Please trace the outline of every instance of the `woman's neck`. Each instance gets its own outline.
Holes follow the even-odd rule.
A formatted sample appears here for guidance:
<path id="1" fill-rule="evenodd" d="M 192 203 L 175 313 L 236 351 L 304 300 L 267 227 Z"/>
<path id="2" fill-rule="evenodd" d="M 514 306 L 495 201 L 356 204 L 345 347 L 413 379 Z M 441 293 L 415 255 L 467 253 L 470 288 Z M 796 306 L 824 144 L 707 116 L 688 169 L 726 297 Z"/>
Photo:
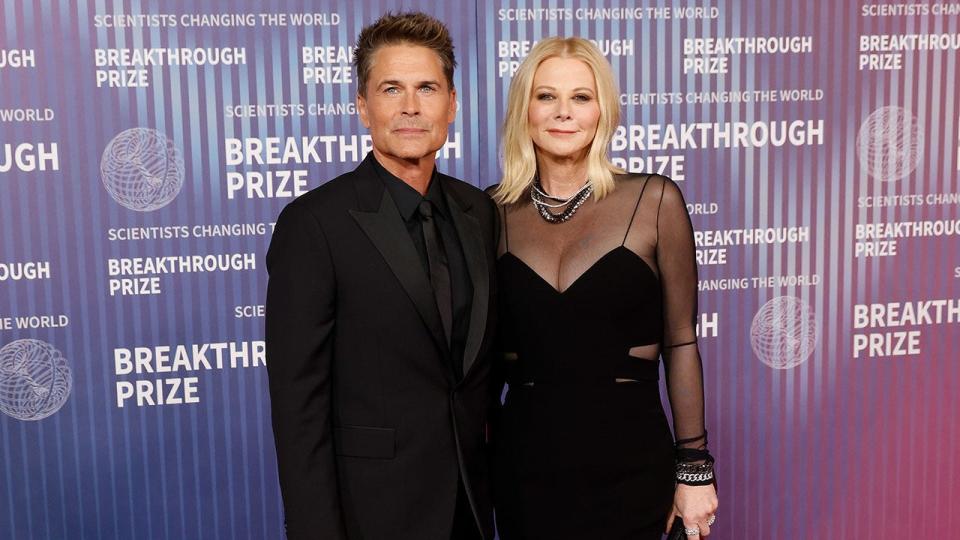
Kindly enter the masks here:
<path id="1" fill-rule="evenodd" d="M 567 198 L 577 193 L 584 185 L 587 180 L 587 162 L 584 155 L 577 158 L 559 159 L 548 156 L 538 156 L 538 172 L 542 189 L 549 195 L 560 198 Z"/>

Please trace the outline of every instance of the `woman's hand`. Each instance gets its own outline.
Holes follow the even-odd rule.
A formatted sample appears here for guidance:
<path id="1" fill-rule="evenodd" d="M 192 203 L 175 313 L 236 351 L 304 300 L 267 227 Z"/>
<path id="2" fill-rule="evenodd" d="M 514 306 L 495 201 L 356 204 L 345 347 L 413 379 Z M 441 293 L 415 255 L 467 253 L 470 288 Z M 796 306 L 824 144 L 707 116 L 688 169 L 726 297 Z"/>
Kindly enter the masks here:
<path id="1" fill-rule="evenodd" d="M 716 491 L 713 485 L 697 486 L 691 486 L 683 484 L 678 484 L 675 491 L 674 504 L 666 525 L 666 531 L 669 532 L 675 518 L 680 518 L 687 529 L 699 528 L 699 535 L 687 535 L 688 540 L 696 540 L 710 535 L 710 526 L 713 522 L 718 503 Z"/>

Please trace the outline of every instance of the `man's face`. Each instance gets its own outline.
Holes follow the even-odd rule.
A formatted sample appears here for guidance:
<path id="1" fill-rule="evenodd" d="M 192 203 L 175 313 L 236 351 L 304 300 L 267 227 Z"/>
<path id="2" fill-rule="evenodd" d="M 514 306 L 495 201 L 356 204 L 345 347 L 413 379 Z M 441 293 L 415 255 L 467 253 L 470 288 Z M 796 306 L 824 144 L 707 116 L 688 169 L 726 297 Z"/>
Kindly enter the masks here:
<path id="1" fill-rule="evenodd" d="M 375 151 L 380 159 L 416 160 L 428 156 L 432 157 L 446 142 L 448 126 L 456 117 L 456 92 L 448 85 L 439 56 L 431 50 L 421 46 L 393 45 L 380 48 L 374 53 L 364 95 L 358 95 L 357 102 L 362 123 L 369 129 Z"/>

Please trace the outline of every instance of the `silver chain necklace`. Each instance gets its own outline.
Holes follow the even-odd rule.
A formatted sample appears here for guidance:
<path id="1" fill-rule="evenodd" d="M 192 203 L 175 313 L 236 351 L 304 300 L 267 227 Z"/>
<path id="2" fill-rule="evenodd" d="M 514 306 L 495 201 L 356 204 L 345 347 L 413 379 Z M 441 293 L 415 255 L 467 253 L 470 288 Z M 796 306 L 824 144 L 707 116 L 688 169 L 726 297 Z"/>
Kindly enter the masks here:
<path id="1" fill-rule="evenodd" d="M 551 208 L 558 208 L 563 206 L 570 202 L 570 200 L 579 195 L 579 194 L 590 186 L 590 182 L 585 182 L 583 186 L 575 193 L 569 197 L 564 198 L 550 195 L 543 191 L 538 179 L 533 185 L 533 188 L 541 198 L 541 200 L 548 199 L 559 202 L 553 205 L 545 204 L 545 205 Z"/>
<path id="2" fill-rule="evenodd" d="M 534 179 L 533 187 L 530 191 L 531 201 L 543 219 L 550 223 L 562 223 L 568 221 L 591 195 L 593 190 L 592 186 L 588 181 L 577 193 L 566 199 L 560 198 L 548 195 L 543 190 L 538 177 Z M 549 208 L 558 208 L 566 205 L 567 209 L 557 214 L 550 212 Z M 559 204 L 549 204 L 546 199 L 561 201 Z"/>

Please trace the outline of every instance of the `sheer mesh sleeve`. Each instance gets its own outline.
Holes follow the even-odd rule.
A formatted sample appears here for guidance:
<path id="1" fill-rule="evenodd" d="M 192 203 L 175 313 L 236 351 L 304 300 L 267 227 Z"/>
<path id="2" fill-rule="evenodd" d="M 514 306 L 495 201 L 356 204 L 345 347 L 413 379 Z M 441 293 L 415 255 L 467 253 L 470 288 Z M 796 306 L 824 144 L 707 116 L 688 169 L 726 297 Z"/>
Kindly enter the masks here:
<path id="1" fill-rule="evenodd" d="M 697 268 L 692 226 L 681 191 L 674 182 L 665 178 L 657 212 L 657 235 L 656 254 L 661 277 L 664 331 L 662 356 L 664 361 L 668 394 L 673 416 L 675 436 L 678 448 L 706 448 L 707 441 L 704 423 L 704 406 L 702 366 L 696 339 L 697 297 L 698 287 Z"/>

